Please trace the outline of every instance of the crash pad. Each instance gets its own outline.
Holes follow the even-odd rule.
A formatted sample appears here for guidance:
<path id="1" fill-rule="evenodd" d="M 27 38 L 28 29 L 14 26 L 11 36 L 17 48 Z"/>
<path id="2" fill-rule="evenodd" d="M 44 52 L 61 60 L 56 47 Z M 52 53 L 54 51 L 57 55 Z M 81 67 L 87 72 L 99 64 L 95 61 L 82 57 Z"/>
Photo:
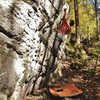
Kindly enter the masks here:
<path id="1" fill-rule="evenodd" d="M 83 93 L 83 91 L 73 84 L 71 83 L 72 84 L 68 84 L 65 86 L 57 88 L 58 87 L 54 88 L 56 87 L 49 88 L 50 93 L 54 96 L 65 97 L 69 97 L 76 96 Z"/>

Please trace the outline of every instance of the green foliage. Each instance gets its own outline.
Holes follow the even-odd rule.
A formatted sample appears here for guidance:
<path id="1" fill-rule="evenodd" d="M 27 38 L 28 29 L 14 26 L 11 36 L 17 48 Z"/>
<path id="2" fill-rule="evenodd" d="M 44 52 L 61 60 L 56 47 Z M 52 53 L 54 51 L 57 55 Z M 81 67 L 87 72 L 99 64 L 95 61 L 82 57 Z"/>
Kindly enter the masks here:
<path id="1" fill-rule="evenodd" d="M 93 49 L 91 52 L 94 57 L 100 57 L 100 50 L 98 49 Z"/>
<path id="2" fill-rule="evenodd" d="M 88 5 L 90 4 L 83 6 L 84 5 L 79 5 L 79 11 L 80 25 L 80 29 L 82 34 L 87 35 L 94 35 L 96 30 L 96 25 L 94 16 L 95 14 L 93 13 L 95 13 L 92 7 L 92 5 Z"/>
<path id="3" fill-rule="evenodd" d="M 96 34 L 96 26 L 95 15 L 94 6 L 91 4 L 84 4 L 83 1 L 83 0 L 79 0 L 78 0 L 78 4 L 79 16 L 80 30 L 80 34 L 81 36 L 86 38 L 88 36 L 92 36 Z M 71 19 L 75 19 L 74 12 L 74 0 L 67 0 L 67 2 L 70 6 L 70 17 Z M 75 32 L 75 27 L 73 27 L 72 32 L 76 33 Z M 85 0 L 84 0 L 84 1 L 87 1 Z"/>

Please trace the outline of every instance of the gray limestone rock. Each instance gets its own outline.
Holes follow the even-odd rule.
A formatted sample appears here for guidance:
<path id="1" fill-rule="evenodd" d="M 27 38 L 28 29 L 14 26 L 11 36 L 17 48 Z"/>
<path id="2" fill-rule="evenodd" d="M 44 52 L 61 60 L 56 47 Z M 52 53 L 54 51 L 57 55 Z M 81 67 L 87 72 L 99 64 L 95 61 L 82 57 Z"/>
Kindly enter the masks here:
<path id="1" fill-rule="evenodd" d="M 0 92 L 0 100 L 7 100 L 7 95 L 1 94 Z"/>
<path id="2" fill-rule="evenodd" d="M 49 1 L 50 0 L 35 0 L 31 1 L 31 4 L 23 1 L 26 1 L 24 0 L 0 0 L 0 70 L 0 79 L 2 80 L 2 79 L 4 75 L 4 80 L 5 81 L 0 81 L 0 91 L 6 91 L 6 89 L 7 89 L 11 90 L 9 94 L 12 94 L 11 99 L 12 100 L 20 100 L 24 97 L 26 93 L 26 89 L 28 89 L 28 83 L 32 83 L 34 87 L 32 87 L 38 89 L 41 81 L 42 81 L 42 76 L 45 80 L 47 73 L 48 75 L 48 70 L 50 74 L 50 72 L 53 68 L 56 60 L 52 60 L 53 56 L 54 57 L 52 52 L 51 51 L 55 37 L 57 25 L 60 21 L 64 13 L 63 6 L 65 4 L 65 0 L 54 0 L 53 5 L 54 3 L 54 7 Z M 43 41 L 40 36 L 41 33 L 43 35 L 46 42 L 46 45 Z M 58 10 L 59 14 L 55 16 Z M 5 86 L 7 88 L 4 90 Z"/>

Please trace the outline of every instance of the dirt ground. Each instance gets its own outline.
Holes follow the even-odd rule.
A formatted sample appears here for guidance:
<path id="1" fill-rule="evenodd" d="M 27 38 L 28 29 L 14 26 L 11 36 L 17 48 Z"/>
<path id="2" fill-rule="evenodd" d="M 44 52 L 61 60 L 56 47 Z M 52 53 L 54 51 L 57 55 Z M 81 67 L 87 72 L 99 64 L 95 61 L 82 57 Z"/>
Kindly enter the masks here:
<path id="1" fill-rule="evenodd" d="M 87 65 L 86 68 L 86 69 L 83 67 L 82 67 L 78 69 L 76 69 L 71 66 L 70 67 L 71 63 L 67 61 L 61 61 L 60 64 L 61 62 L 64 68 L 62 71 L 63 75 L 62 77 L 58 77 L 60 78 L 56 80 L 53 84 L 58 84 L 67 85 L 68 83 L 72 83 L 76 85 L 77 87 L 83 91 L 84 92 L 80 95 L 73 97 L 67 98 L 66 96 L 65 98 L 55 97 L 50 94 L 48 90 L 45 89 L 44 94 L 43 92 L 36 96 L 28 97 L 24 100 L 100 100 L 100 72 L 98 72 L 94 75 L 90 74 L 92 73 L 88 71 L 90 70 L 86 70 L 87 69 Z M 39 95 L 43 94 L 42 95 L 42 96 Z M 69 67 L 68 65 L 69 63 Z"/>
<path id="2" fill-rule="evenodd" d="M 61 84 L 63 86 L 69 84 L 67 83 L 72 83 L 76 85 L 77 87 L 83 91 L 84 92 L 80 95 L 74 97 L 66 98 L 68 97 L 63 98 L 57 97 L 52 96 L 48 90 L 47 89 L 47 88 L 43 90 L 46 90 L 39 94 L 41 95 L 33 96 L 31 98 L 27 99 L 24 100 L 100 100 L 100 59 L 99 59 L 98 58 L 98 63 L 96 64 L 97 55 L 99 55 L 100 55 L 100 45 L 100 41 L 96 41 L 96 38 L 95 41 L 92 39 L 92 42 L 88 43 L 88 45 L 82 44 L 85 46 L 86 56 L 87 54 L 89 59 L 83 60 L 83 57 L 81 57 L 81 53 L 79 53 L 79 56 L 75 56 L 76 52 L 72 53 L 74 52 L 69 52 L 67 55 L 68 58 L 65 60 L 58 59 L 58 62 L 61 66 L 61 68 L 59 68 L 61 75 L 62 73 L 61 77 L 57 76 L 59 77 L 51 84 Z M 100 57 L 100 56 L 98 56 L 99 58 L 100 58 Z"/>

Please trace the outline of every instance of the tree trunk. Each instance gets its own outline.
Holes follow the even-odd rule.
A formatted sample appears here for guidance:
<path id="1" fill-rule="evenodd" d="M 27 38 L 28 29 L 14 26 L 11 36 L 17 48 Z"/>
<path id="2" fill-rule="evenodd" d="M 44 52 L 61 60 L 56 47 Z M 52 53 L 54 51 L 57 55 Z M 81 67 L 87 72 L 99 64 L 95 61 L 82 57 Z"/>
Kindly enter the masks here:
<path id="1" fill-rule="evenodd" d="M 75 22 L 76 26 L 75 24 L 76 30 L 76 34 L 77 40 L 77 44 L 80 44 L 80 35 L 79 24 L 79 20 L 78 7 L 78 0 L 74 0 L 74 6 L 75 18 Z"/>
<path id="2" fill-rule="evenodd" d="M 99 39 L 99 20 L 97 8 L 97 0 L 95 0 L 95 5 L 94 3 L 95 8 L 95 12 L 96 20 L 96 34 L 98 41 Z"/>
<path id="3" fill-rule="evenodd" d="M 5 1 L 1 0 L 0 3 L 0 33 L 0 49 L 1 47 L 0 54 L 0 60 L 1 58 L 0 65 L 0 91 L 3 92 L 9 91 L 8 95 L 12 95 L 10 99 L 11 100 L 22 100 L 27 93 L 33 89 L 33 91 L 40 88 L 40 83 L 43 86 L 47 84 L 44 84 L 45 80 L 48 81 L 51 73 L 55 67 L 56 59 L 51 51 L 52 48 L 54 43 L 55 37 L 57 33 L 57 26 L 60 22 L 63 17 L 64 11 L 63 7 L 65 4 L 65 0 L 28 0 L 31 2 L 23 2 L 26 0 L 7 0 Z M 4 77 L 4 80 L 2 80 L 2 77 Z"/>

